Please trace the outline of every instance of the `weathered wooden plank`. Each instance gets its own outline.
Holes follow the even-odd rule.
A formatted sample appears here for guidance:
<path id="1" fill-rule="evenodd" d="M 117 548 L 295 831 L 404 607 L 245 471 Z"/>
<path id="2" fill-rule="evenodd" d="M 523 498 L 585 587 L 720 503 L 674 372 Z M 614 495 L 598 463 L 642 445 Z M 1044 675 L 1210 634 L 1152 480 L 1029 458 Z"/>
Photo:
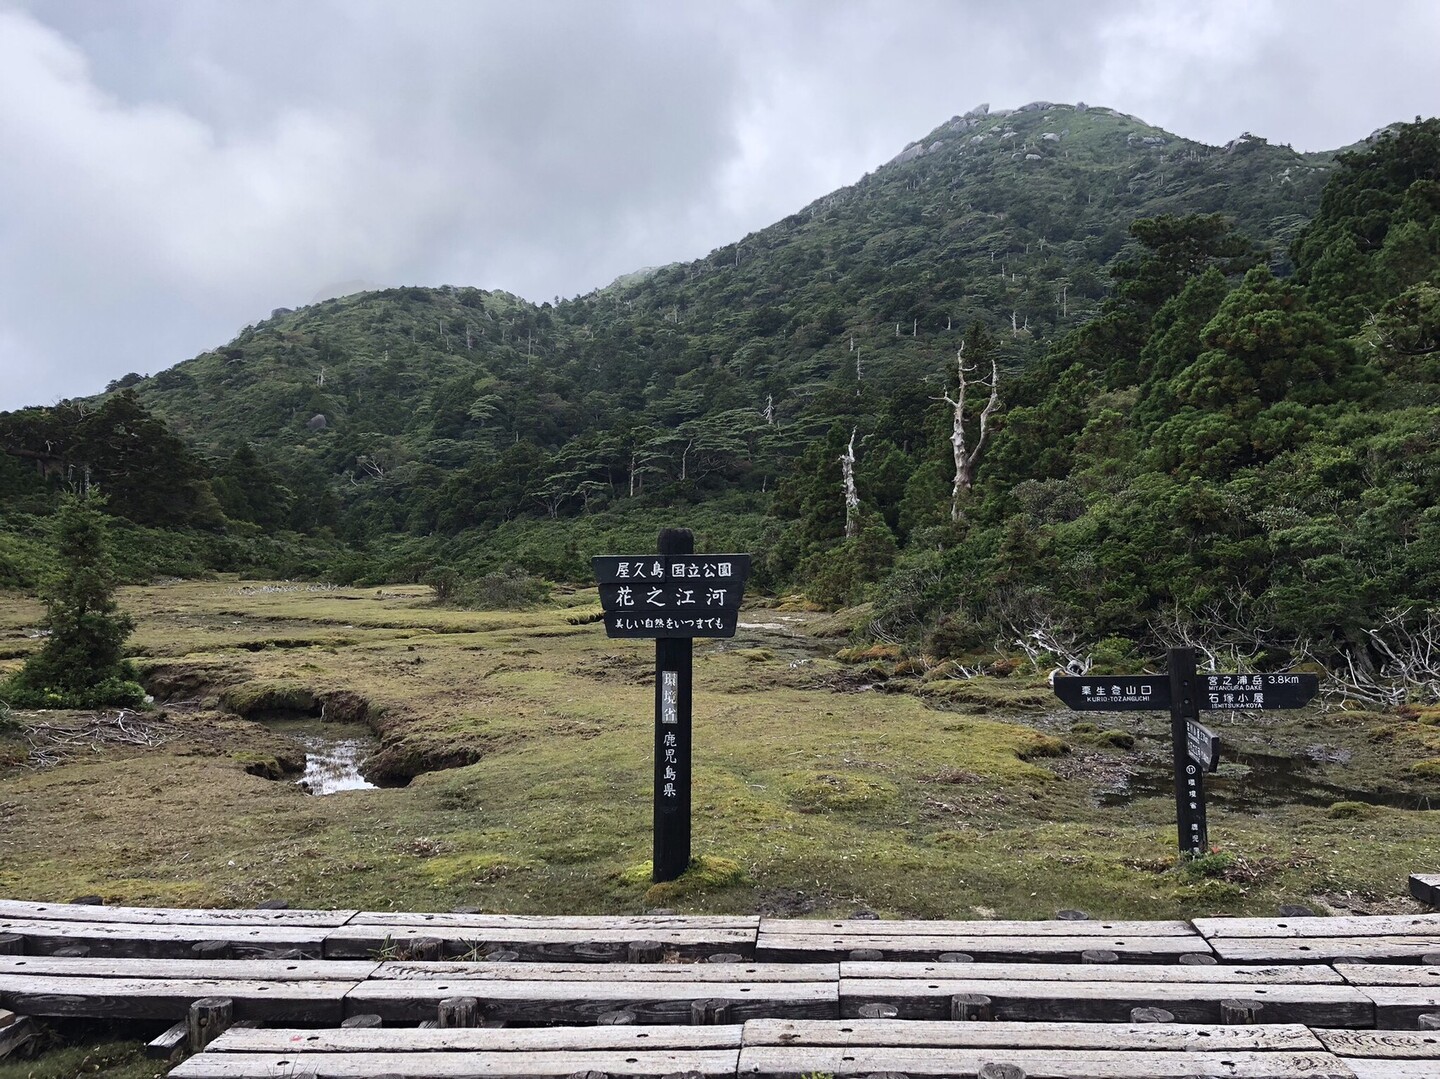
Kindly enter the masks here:
<path id="1" fill-rule="evenodd" d="M 1411 895 L 1418 901 L 1431 906 L 1440 906 L 1440 875 L 1424 874 L 1412 874 L 1409 878 L 1409 886 Z"/>
<path id="2" fill-rule="evenodd" d="M 843 979 L 915 979 L 952 978 L 959 974 L 966 980 L 985 979 L 1014 980 L 1213 983 L 1254 984 L 1344 984 L 1345 980 L 1333 967 L 1321 965 L 1284 965 L 1265 967 L 1238 967 L 1214 965 L 1176 966 L 1153 964 L 968 963 L 961 965 L 941 963 L 868 962 L 845 961 L 838 965 Z"/>
<path id="3" fill-rule="evenodd" d="M 1400 1060 L 1347 1058 L 1344 1062 L 1356 1079 L 1436 1079 L 1437 1071 L 1435 1063 L 1427 1060 Z"/>
<path id="4" fill-rule="evenodd" d="M 380 964 L 374 961 L 281 960 L 274 959 L 218 960 L 119 958 L 69 958 L 40 955 L 0 956 L 0 974 L 50 975 L 68 977 L 93 977 L 185 979 L 272 981 L 304 981 L 327 980 L 360 981 L 372 976 Z"/>
<path id="5" fill-rule="evenodd" d="M 1375 1003 L 1375 1026 L 1385 1029 L 1414 1029 L 1417 1025 L 1419 1016 L 1426 1013 L 1440 1011 L 1440 986 L 1365 986 L 1356 988 Z"/>
<path id="6" fill-rule="evenodd" d="M 620 916 L 557 916 L 407 912 L 357 912 L 348 920 L 351 925 L 385 926 L 406 925 L 429 928 L 498 928 L 548 931 L 557 930 L 589 933 L 599 929 L 627 934 L 627 939 L 644 939 L 651 928 L 680 928 L 701 932 L 720 930 L 736 930 L 753 934 L 758 930 L 761 919 L 756 915 L 686 916 L 664 915 Z"/>
<path id="7" fill-rule="evenodd" d="M 1375 962 L 1416 962 L 1422 955 L 1440 952 L 1440 936 L 1407 936 L 1368 937 L 1242 938 L 1213 938 L 1208 943 L 1223 961 L 1254 963 L 1308 963 L 1327 962 L 1346 957 L 1362 958 Z"/>
<path id="8" fill-rule="evenodd" d="M 1440 914 L 1418 915 L 1274 918 L 1203 918 L 1195 920 L 1194 925 L 1206 939 L 1239 938 L 1365 937 L 1416 935 L 1440 936 Z"/>
<path id="9" fill-rule="evenodd" d="M 393 950 L 402 950 L 416 939 L 439 938 L 451 952 L 481 952 L 499 948 L 515 951 L 521 958 L 545 960 L 624 961 L 626 945 L 638 938 L 634 932 L 609 929 L 575 930 L 514 927 L 489 928 L 391 924 L 387 925 L 350 925 L 327 931 L 324 945 L 326 958 L 367 958 Z M 754 953 L 755 931 L 739 928 L 704 930 L 659 926 L 646 929 L 644 936 L 685 955 L 704 955 L 714 951 Z"/>
<path id="10" fill-rule="evenodd" d="M 461 978 L 469 980 L 588 982 L 650 982 L 667 981 L 716 984 L 774 982 L 836 982 L 840 975 L 840 964 L 689 963 L 685 964 L 556 964 L 540 962 L 512 963 L 386 961 L 377 965 L 372 976 L 380 980 Z M 335 965 L 351 965 L 328 960 Z M 1327 971 L 1331 968 L 1312 968 Z"/>
<path id="11" fill-rule="evenodd" d="M 217 925 L 176 925 L 141 923 L 106 923 L 7 919 L 0 922 L 0 933 L 14 933 L 25 937 L 27 954 L 45 954 L 72 944 L 87 944 L 93 956 L 169 958 L 187 958 L 196 943 L 214 940 L 231 942 L 237 952 L 298 950 L 319 956 L 327 929 L 297 926 Z"/>
<path id="12" fill-rule="evenodd" d="M 1062 936 L 1119 936 L 1126 937 L 1149 936 L 1170 937 L 1198 935 L 1189 923 L 1176 920 L 1169 921 L 1021 920 L 936 920 L 837 920 L 762 918 L 759 927 L 762 934 L 809 935 L 827 937 L 843 934 L 898 936 Z"/>
<path id="13" fill-rule="evenodd" d="M 1131 960 L 1172 961 L 1182 954 L 1209 951 L 1201 937 L 1148 936 L 1130 937 L 1055 936 L 1051 937 L 1006 936 L 931 936 L 911 935 L 885 936 L 876 928 L 868 932 L 826 936 L 818 934 L 792 934 L 762 929 L 755 949 L 758 959 L 815 961 L 844 959 L 857 949 L 878 952 L 883 960 L 932 959 L 945 952 L 963 952 L 981 961 L 1037 961 L 1067 959 L 1077 962 L 1083 952 L 1100 946 Z"/>
<path id="14" fill-rule="evenodd" d="M 426 1052 L 449 1051 L 528 1052 L 634 1049 L 663 1050 L 739 1048 L 742 1038 L 742 1026 L 627 1025 L 538 1028 L 489 1028 L 429 1029 L 410 1028 L 278 1029 L 231 1029 L 207 1047 L 209 1052 L 281 1053 L 302 1051 L 306 1053 L 355 1052 Z"/>
<path id="15" fill-rule="evenodd" d="M 1131 1008 L 1152 1005 L 1170 1010 L 1180 1022 L 1218 1023 L 1221 1002 L 1230 998 L 1264 1004 L 1263 1021 L 1342 1027 L 1374 1025 L 1375 1007 L 1366 991 L 1343 985 L 1253 985 L 1226 983 L 1173 982 L 1132 983 L 1095 981 L 1082 982 L 977 980 L 936 978 L 928 980 L 841 979 L 841 1016 L 856 1016 L 860 1005 L 871 1001 L 896 1005 L 901 1018 L 941 1019 L 949 1016 L 952 996 L 977 993 L 991 998 L 994 1019 L 1018 1021 L 1095 1021 L 1120 1022 L 1128 1019 Z"/>
<path id="16" fill-rule="evenodd" d="M 0 1029 L 0 1061 L 23 1049 L 28 1049 L 32 1043 L 43 1037 L 43 1032 L 29 1017 L 21 1016 L 11 1023 Z"/>
<path id="17" fill-rule="evenodd" d="M 271 982 L 232 980 L 175 979 L 65 978 L 8 974 L 0 976 L 0 998 L 9 1006 L 30 1015 L 141 1019 L 173 1019 L 199 998 L 224 996 L 235 1000 L 236 1018 L 326 1022 L 338 1022 L 344 1017 L 343 1001 L 357 983 L 341 981 Z"/>
<path id="18" fill-rule="evenodd" d="M 484 1054 L 452 1052 L 415 1053 L 247 1054 L 206 1052 L 183 1062 L 170 1072 L 171 1079 L 272 1079 L 277 1076 L 304 1076 L 319 1079 L 370 1079 L 375 1076 L 390 1075 L 436 1079 L 501 1079 L 505 1077 L 565 1077 L 587 1071 L 639 1079 L 655 1079 L 679 1072 L 697 1072 L 704 1076 L 734 1077 L 740 1051 L 735 1049 L 651 1051 L 636 1050 Z"/>
<path id="19" fill-rule="evenodd" d="M 730 983 L 720 988 L 705 982 L 587 982 L 580 988 L 574 983 L 538 981 L 471 981 L 463 979 L 413 980 L 373 980 L 357 985 L 347 997 L 346 1006 L 351 1013 L 374 1012 L 388 1019 L 413 1020 L 430 1016 L 442 998 L 460 995 L 478 997 L 485 1017 L 528 1022 L 594 1022 L 600 1014 L 622 1007 L 635 1013 L 639 1023 L 688 1023 L 692 1001 L 718 997 L 732 1001 L 731 1022 L 770 1016 L 805 1018 L 837 1018 L 840 1012 L 836 982 L 773 983 Z"/>
<path id="20" fill-rule="evenodd" d="M 44 921 L 71 921 L 111 923 L 189 925 L 276 925 L 327 928 L 343 925 L 359 912 L 352 910 L 189 908 L 119 907 L 78 904 L 32 902 L 0 899 L 0 919 L 30 919 Z"/>
<path id="21" fill-rule="evenodd" d="M 1336 968 L 1348 984 L 1360 986 L 1433 986 L 1440 990 L 1440 966 L 1425 965 L 1357 964 L 1338 963 Z"/>
<path id="22" fill-rule="evenodd" d="M 1314 1033 L 1329 1051 L 1343 1057 L 1389 1058 L 1440 1060 L 1440 1037 L 1431 1031 L 1317 1029 Z M 1436 1065 L 1435 1072 L 1440 1076 L 1440 1065 Z"/>
<path id="23" fill-rule="evenodd" d="M 1220 1027 L 1209 1025 L 1070 1022 L 968 1022 L 909 1020 L 759 1020 L 744 1025 L 745 1046 L 851 1046 L 961 1048 L 1057 1048 L 1143 1051 L 1229 1052 L 1242 1050 L 1298 1052 L 1323 1050 L 1320 1040 L 1303 1025 L 1279 1023 L 1246 1027 Z"/>
<path id="24" fill-rule="evenodd" d="M 189 1034 L 188 1014 L 186 1019 L 179 1021 L 147 1043 L 146 1048 L 147 1058 L 167 1060 L 173 1055 L 187 1042 Z"/>
<path id="25" fill-rule="evenodd" d="M 1019 1066 L 1028 1079 L 1189 1079 L 1200 1076 L 1224 1076 L 1236 1079 L 1313 1079 L 1332 1076 L 1348 1077 L 1348 1069 L 1333 1055 L 1319 1051 L 1295 1053 L 1238 1051 L 1224 1054 L 1175 1052 L 1124 1052 L 1054 1049 L 948 1049 L 883 1047 L 746 1047 L 740 1051 L 739 1075 L 752 1079 L 774 1079 L 821 1072 L 837 1076 L 859 1076 L 888 1072 L 914 1076 L 975 1076 L 984 1063 L 1001 1062 Z"/>

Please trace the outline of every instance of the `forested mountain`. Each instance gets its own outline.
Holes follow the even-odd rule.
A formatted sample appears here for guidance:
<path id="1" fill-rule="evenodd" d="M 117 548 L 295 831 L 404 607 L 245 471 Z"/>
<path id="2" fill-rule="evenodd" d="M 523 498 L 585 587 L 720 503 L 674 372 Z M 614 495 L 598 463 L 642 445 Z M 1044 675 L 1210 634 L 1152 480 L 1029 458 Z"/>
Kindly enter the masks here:
<path id="1" fill-rule="evenodd" d="M 1252 648 L 1337 650 L 1364 639 L 1394 605 L 1433 606 L 1440 563 L 1435 349 L 1440 317 L 1440 141 L 1435 120 L 1401 127 L 1346 155 L 1303 155 L 1247 135 L 1220 149 L 1188 142 L 1106 109 L 1037 103 L 1009 113 L 978 109 L 945 123 L 865 179 L 702 259 L 629 276 L 584 297 L 535 305 L 510 295 L 460 287 L 390 289 L 277 312 L 224 347 L 147 378 L 126 376 L 101 400 L 0 416 L 7 459 L 0 482 L 10 502 L 43 514 L 47 488 L 87 464 L 117 513 L 140 525 L 190 529 L 186 559 L 228 568 L 265 563 L 352 579 L 416 578 L 439 564 L 474 570 L 514 564 L 554 577 L 585 578 L 587 556 L 605 545 L 651 543 L 658 522 L 696 524 L 706 546 L 755 549 L 763 587 L 801 587 L 828 604 L 876 599 L 878 629 L 950 655 L 1020 638 L 1149 647 L 1207 618 Z M 167 422 L 184 445 L 163 455 L 176 497 L 156 505 L 124 489 L 134 470 L 91 428 L 142 427 L 147 410 Z M 971 486 L 955 484 L 956 357 L 962 347 L 970 404 L 963 432 L 976 459 Z M 1000 385 L 983 447 L 976 422 L 995 370 Z M 846 508 L 840 457 L 852 457 L 857 505 Z M 8 576 L 24 581 L 21 543 L 13 540 Z"/>

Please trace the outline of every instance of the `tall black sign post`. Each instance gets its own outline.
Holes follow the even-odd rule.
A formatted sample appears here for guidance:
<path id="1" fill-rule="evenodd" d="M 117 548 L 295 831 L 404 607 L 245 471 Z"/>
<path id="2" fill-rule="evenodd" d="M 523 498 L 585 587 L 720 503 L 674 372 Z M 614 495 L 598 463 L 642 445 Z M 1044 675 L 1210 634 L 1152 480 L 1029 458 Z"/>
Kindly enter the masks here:
<path id="1" fill-rule="evenodd" d="M 689 529 L 667 528 L 660 531 L 657 556 L 598 556 L 591 561 L 599 583 L 607 637 L 656 639 L 654 793 L 652 881 L 676 880 L 688 867 L 691 859 L 692 662 L 694 637 L 732 637 L 737 629 L 738 611 L 750 566 L 750 555 L 694 555 L 693 535 Z"/>
<path id="2" fill-rule="evenodd" d="M 1053 680 L 1054 691 L 1061 700 L 1075 710 L 1136 711 L 1169 711 L 1171 715 L 1178 839 L 1181 852 L 1194 857 L 1206 852 L 1208 845 L 1204 774 L 1215 771 L 1220 759 L 1219 737 L 1199 722 L 1199 710 L 1289 709 L 1302 707 L 1318 694 L 1318 677 L 1310 674 L 1197 674 L 1193 648 L 1169 649 L 1166 675 L 1058 676 Z"/>
<path id="3" fill-rule="evenodd" d="M 1193 856 L 1204 854 L 1208 848 L 1208 834 L 1202 765 L 1193 760 L 1189 752 L 1189 728 L 1199 725 L 1198 696 L 1196 692 L 1196 671 L 1194 650 L 1190 648 L 1175 648 L 1168 651 L 1167 660 L 1169 679 L 1172 744 L 1174 764 L 1174 789 L 1176 804 L 1179 848 Z M 1219 762 L 1213 759 L 1212 767 Z"/>

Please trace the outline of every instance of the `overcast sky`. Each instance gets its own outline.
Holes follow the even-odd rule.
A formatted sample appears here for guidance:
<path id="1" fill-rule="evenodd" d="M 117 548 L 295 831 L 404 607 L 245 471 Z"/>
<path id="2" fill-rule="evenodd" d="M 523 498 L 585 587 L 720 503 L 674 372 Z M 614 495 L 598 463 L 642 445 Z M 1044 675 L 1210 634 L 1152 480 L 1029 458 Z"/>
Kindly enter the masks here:
<path id="1" fill-rule="evenodd" d="M 354 287 L 450 284 L 509 290 L 537 301 L 586 292 L 636 268 L 699 257 L 869 172 L 939 123 L 981 102 L 1008 108 L 1036 99 L 1113 106 L 1188 138 L 1219 144 L 1246 130 L 1306 151 L 1336 148 L 1391 122 L 1440 113 L 1440 3 L 1326 0 L 1228 2 L 860 0 L 0 0 L 0 410 L 96 392 L 130 370 L 150 374 L 223 343 L 276 306 L 296 307 Z"/>

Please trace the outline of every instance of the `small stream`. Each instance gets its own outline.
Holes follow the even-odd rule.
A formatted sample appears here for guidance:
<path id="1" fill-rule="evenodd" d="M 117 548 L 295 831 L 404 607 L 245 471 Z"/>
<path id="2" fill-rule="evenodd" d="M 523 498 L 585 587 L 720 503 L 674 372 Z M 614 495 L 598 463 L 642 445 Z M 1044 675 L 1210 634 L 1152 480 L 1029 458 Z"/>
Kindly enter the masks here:
<path id="1" fill-rule="evenodd" d="M 326 795 L 348 790 L 373 789 L 376 785 L 364 778 L 361 770 L 367 758 L 379 748 L 379 743 L 369 728 L 364 725 L 328 722 L 315 720 L 289 720 L 267 724 L 275 731 L 301 744 L 306 750 L 306 771 L 296 783 L 311 794 Z"/>

